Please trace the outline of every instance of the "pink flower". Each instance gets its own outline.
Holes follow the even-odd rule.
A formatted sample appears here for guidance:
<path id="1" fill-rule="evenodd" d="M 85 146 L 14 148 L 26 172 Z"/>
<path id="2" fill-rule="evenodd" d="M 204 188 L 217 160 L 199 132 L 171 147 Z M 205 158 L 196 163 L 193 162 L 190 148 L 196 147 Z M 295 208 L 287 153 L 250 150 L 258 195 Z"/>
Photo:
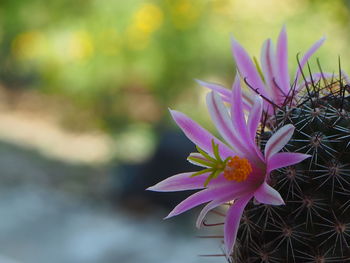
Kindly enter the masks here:
<path id="1" fill-rule="evenodd" d="M 263 155 L 255 141 L 256 134 L 262 114 L 262 100 L 260 96 L 255 96 L 248 119 L 244 117 L 240 80 L 237 75 L 230 97 L 232 102 L 230 114 L 221 97 L 215 92 L 210 92 L 207 96 L 207 105 L 213 122 L 226 143 L 221 141 L 184 114 L 176 111 L 171 111 L 172 117 L 185 134 L 197 147 L 200 153 L 192 153 L 188 159 L 193 163 L 203 167 L 203 171 L 177 174 L 147 189 L 162 192 L 178 191 L 199 189 L 200 190 L 183 201 L 174 208 L 166 218 L 173 217 L 201 204 L 207 203 L 197 218 L 197 228 L 201 225 L 203 219 L 209 211 L 226 202 L 233 201 L 226 215 L 224 230 L 224 239 L 227 256 L 231 253 L 234 246 L 241 217 L 244 209 L 248 202 L 254 197 L 258 202 L 273 205 L 283 205 L 284 201 L 278 192 L 269 185 L 269 175 L 272 170 L 295 164 L 309 157 L 309 155 L 299 153 L 279 152 L 289 141 L 294 131 L 294 126 L 290 125 L 283 126 L 268 140 Z"/>
<path id="2" fill-rule="evenodd" d="M 243 102 L 246 109 L 250 110 L 253 104 L 254 92 L 262 95 L 265 99 L 263 109 L 271 113 L 272 107 L 271 102 L 277 106 L 281 106 L 289 103 L 290 98 L 295 98 L 295 96 L 304 85 L 304 82 L 299 83 L 301 76 L 301 70 L 306 64 L 309 58 L 315 53 L 325 40 L 324 37 L 317 41 L 304 55 L 297 66 L 296 73 L 291 80 L 288 69 L 288 53 L 286 28 L 283 26 L 278 38 L 276 50 L 271 39 L 267 39 L 264 43 L 261 50 L 261 60 L 260 58 L 261 68 L 257 61 L 253 61 L 249 56 L 245 49 L 232 37 L 232 49 L 237 68 L 241 77 L 255 91 L 249 90 L 243 92 Z M 219 85 L 201 81 L 197 81 L 200 85 L 219 92 L 225 101 L 231 103 L 229 90 Z M 332 77 L 332 74 L 326 73 L 317 73 L 312 75 L 314 81 L 318 81 L 323 77 Z M 306 81 L 310 81 L 309 77 Z"/>

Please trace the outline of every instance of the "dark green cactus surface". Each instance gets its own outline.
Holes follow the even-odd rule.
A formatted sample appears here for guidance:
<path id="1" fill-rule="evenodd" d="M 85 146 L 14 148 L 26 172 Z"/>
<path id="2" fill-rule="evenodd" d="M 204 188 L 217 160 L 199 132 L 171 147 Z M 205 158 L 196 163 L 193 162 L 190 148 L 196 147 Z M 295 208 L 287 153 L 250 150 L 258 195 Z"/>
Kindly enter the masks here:
<path id="1" fill-rule="evenodd" d="M 262 149 L 271 132 L 288 123 L 293 124 L 296 128 L 291 140 L 283 150 L 310 154 L 312 157 L 295 166 L 274 171 L 271 176 L 270 183 L 282 196 L 286 204 L 282 206 L 272 206 L 260 204 L 253 201 L 247 206 L 243 216 L 237 238 L 237 243 L 231 261 L 235 263 L 274 262 L 291 262 L 295 263 L 310 262 L 320 263 L 333 262 L 339 263 L 350 262 L 350 101 L 349 92 L 350 88 L 340 76 L 336 79 L 322 79 L 316 83 L 311 79 L 303 89 L 303 95 L 292 95 L 293 99 L 287 99 L 284 107 L 275 107 L 275 114 L 267 119 L 258 138 Z"/>

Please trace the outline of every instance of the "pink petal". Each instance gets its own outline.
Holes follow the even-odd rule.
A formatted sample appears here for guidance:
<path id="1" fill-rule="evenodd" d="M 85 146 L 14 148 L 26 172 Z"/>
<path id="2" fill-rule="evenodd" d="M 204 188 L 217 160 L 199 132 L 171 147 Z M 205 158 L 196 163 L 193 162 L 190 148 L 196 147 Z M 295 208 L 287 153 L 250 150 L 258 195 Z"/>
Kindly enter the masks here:
<path id="1" fill-rule="evenodd" d="M 258 90 L 261 94 L 266 95 L 265 87 L 263 82 L 254 64 L 250 58 L 248 54 L 244 49 L 236 40 L 232 38 L 232 48 L 237 67 L 243 79 L 246 79 L 247 83 L 252 87 L 253 87 Z"/>
<path id="2" fill-rule="evenodd" d="M 262 47 L 261 54 L 261 63 L 262 71 L 263 71 L 267 88 L 267 92 L 270 96 L 268 97 L 272 98 L 275 89 L 275 85 L 273 81 L 273 80 L 275 76 L 276 67 L 276 63 L 274 54 L 273 45 L 271 39 L 267 39 L 264 43 Z"/>
<path id="3" fill-rule="evenodd" d="M 225 196 L 221 198 L 216 199 L 207 204 L 201 211 L 197 219 L 196 223 L 196 227 L 199 229 L 207 213 L 213 209 L 221 205 L 226 202 L 228 202 L 234 199 L 234 197 L 231 193 L 227 196 Z"/>
<path id="4" fill-rule="evenodd" d="M 254 103 L 254 99 L 253 99 L 256 95 L 257 94 L 252 94 L 250 91 L 246 90 L 242 90 L 242 92 L 243 106 L 244 110 L 249 111 L 251 110 L 252 106 Z"/>
<path id="5" fill-rule="evenodd" d="M 264 158 L 260 150 L 257 146 L 255 142 L 256 133 L 261 119 L 263 107 L 263 102 L 261 97 L 256 95 L 254 104 L 250 112 L 248 119 L 248 132 L 251 149 L 250 161 L 251 161 L 258 165 L 263 161 L 264 163 Z M 255 154 L 251 154 L 254 150 Z"/>
<path id="6" fill-rule="evenodd" d="M 272 205 L 280 205 L 285 204 L 282 198 L 279 193 L 275 189 L 270 186 L 265 182 L 255 191 L 254 196 L 257 200 L 258 201 L 261 203 Z"/>
<path id="7" fill-rule="evenodd" d="M 209 173 L 203 174 L 198 176 L 192 177 L 190 176 L 195 172 L 186 172 L 188 173 L 183 173 L 177 174 L 166 179 L 160 182 L 155 185 L 148 188 L 146 189 L 149 190 L 159 192 L 164 192 L 183 191 L 188 190 L 203 189 L 204 187 L 204 183 Z"/>
<path id="8" fill-rule="evenodd" d="M 208 153 L 212 155 L 213 153 L 212 143 L 212 139 L 214 139 L 214 142 L 219 145 L 219 150 L 220 154 L 224 159 L 235 154 L 228 146 L 223 143 L 194 121 L 181 112 L 170 110 L 173 118 L 177 124 L 183 131 L 188 138 L 195 144 Z"/>
<path id="9" fill-rule="evenodd" d="M 232 253 L 236 238 L 239 227 L 240 222 L 244 209 L 249 201 L 252 197 L 251 193 L 239 199 L 234 201 L 234 203 L 229 209 L 227 212 L 226 217 L 224 228 L 224 241 L 226 249 L 226 254 L 228 258 L 231 253 Z"/>
<path id="10" fill-rule="evenodd" d="M 243 156 L 248 158 L 251 162 L 259 162 L 263 159 L 260 151 L 256 145 L 255 140 L 255 132 L 253 137 L 248 129 L 243 110 L 242 105 L 242 97 L 240 81 L 238 74 L 236 77 L 233 87 L 232 92 L 231 116 L 234 129 L 237 131 L 237 136 L 246 146 L 242 145 L 245 149 Z M 259 105 L 257 105 L 255 111 L 252 116 L 251 121 L 252 129 L 254 129 L 253 125 L 255 125 L 258 117 L 259 111 Z M 258 98 L 254 103 L 261 103 Z"/>
<path id="11" fill-rule="evenodd" d="M 203 208 L 199 216 L 198 216 L 196 225 L 198 229 L 199 228 L 204 218 L 209 211 L 222 204 L 229 201 L 237 199 L 246 194 L 254 192 L 256 187 L 256 182 L 257 178 L 253 176 L 259 175 L 253 173 L 252 175 L 247 178 L 249 179 L 245 181 L 240 183 L 235 182 L 231 182 L 231 185 L 229 190 L 226 195 L 224 195 L 212 201 Z M 217 187 L 218 183 L 213 187 Z M 210 186 L 213 186 L 212 182 Z"/>
<path id="12" fill-rule="evenodd" d="M 201 167 L 206 167 L 204 168 L 210 167 L 203 164 L 190 159 L 188 158 L 191 157 L 192 157 L 205 161 L 207 161 L 207 159 L 201 155 L 202 154 L 195 152 L 197 153 L 190 153 L 189 157 L 186 159 L 190 162 L 190 163 Z"/>
<path id="13" fill-rule="evenodd" d="M 339 76 L 333 73 L 329 73 L 325 72 L 322 73 L 314 73 L 313 72 L 312 77 L 306 77 L 300 84 L 296 86 L 295 90 L 295 94 L 296 93 L 300 90 L 304 88 L 306 85 L 307 83 L 308 85 L 312 84 L 312 80 L 314 83 L 318 83 L 319 81 L 323 81 L 323 79 L 329 79 L 334 78 Z M 343 77 L 345 77 L 344 74 Z"/>
<path id="14" fill-rule="evenodd" d="M 311 56 L 318 50 L 325 40 L 325 37 L 323 37 L 312 46 L 305 54 L 300 61 L 300 65 L 298 65 L 298 68 L 295 77 L 296 81 L 295 82 L 297 83 L 301 73 L 301 70 L 305 65 Z"/>
<path id="15" fill-rule="evenodd" d="M 164 219 L 167 219 L 187 211 L 201 204 L 211 201 L 214 197 L 215 196 L 211 195 L 209 190 L 205 188 L 205 190 L 200 191 L 190 196 L 175 207 Z"/>
<path id="16" fill-rule="evenodd" d="M 285 94 L 289 94 L 288 93 L 290 89 L 290 78 L 288 68 L 288 46 L 286 28 L 284 25 L 283 27 L 278 38 L 276 54 L 277 56 L 277 65 L 278 73 L 276 77 L 278 78 L 277 80 L 281 88 Z"/>
<path id="17" fill-rule="evenodd" d="M 218 84 L 211 83 L 202 81 L 200 80 L 196 80 L 197 83 L 202 86 L 217 92 L 221 95 L 222 99 L 226 102 L 231 103 L 230 98 L 231 98 L 231 94 L 230 90 Z"/>
<path id="18" fill-rule="evenodd" d="M 253 142 L 255 140 L 256 134 L 262 115 L 262 99 L 260 96 L 256 96 L 255 101 L 248 118 L 248 129 L 250 138 Z"/>
<path id="19" fill-rule="evenodd" d="M 218 84 L 210 83 L 198 80 L 196 80 L 198 84 L 199 84 L 202 86 L 217 92 L 219 93 L 223 101 L 231 104 L 232 103 L 231 98 L 231 91 L 228 89 Z M 243 91 L 243 107 L 244 109 L 249 111 L 252 105 L 252 101 L 247 91 Z"/>
<path id="20" fill-rule="evenodd" d="M 231 115 L 233 126 L 240 138 L 244 141 L 248 141 L 249 138 L 248 133 L 247 126 L 243 110 L 242 103 L 242 97 L 240 79 L 239 75 L 237 73 L 232 89 L 232 98 L 231 111 Z"/>
<path id="21" fill-rule="evenodd" d="M 223 103 L 219 95 L 214 92 L 212 92 L 207 95 L 207 104 L 209 112 L 211 116 L 212 120 L 220 134 L 235 150 L 240 156 L 245 152 L 245 148 L 240 141 L 238 136 L 233 126 L 229 115 L 226 107 Z"/>
<path id="22" fill-rule="evenodd" d="M 294 153 L 284 152 L 282 153 L 277 153 L 272 156 L 267 162 L 267 173 L 268 173 L 273 170 L 292 165 L 296 164 L 306 159 L 307 158 L 311 157 L 311 155 L 299 153 Z"/>
<path id="23" fill-rule="evenodd" d="M 178 215 L 191 209 L 201 204 L 220 198 L 227 195 L 232 189 L 232 185 L 228 184 L 230 185 L 224 184 L 226 185 L 221 185 L 220 187 L 208 188 L 200 191 L 190 196 L 183 201 L 174 208 L 165 219 Z"/>
<path id="24" fill-rule="evenodd" d="M 288 142 L 291 138 L 293 134 L 295 128 L 292 124 L 287 124 L 274 133 L 271 138 L 267 141 L 265 149 L 265 160 L 269 160 L 272 155 L 280 151 Z"/>

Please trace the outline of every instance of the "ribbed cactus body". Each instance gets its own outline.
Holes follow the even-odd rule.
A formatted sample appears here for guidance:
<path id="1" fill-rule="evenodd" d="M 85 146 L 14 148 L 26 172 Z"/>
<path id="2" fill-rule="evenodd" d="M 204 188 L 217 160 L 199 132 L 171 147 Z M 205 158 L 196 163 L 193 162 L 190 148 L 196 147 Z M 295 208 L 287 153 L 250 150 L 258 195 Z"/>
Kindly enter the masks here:
<path id="1" fill-rule="evenodd" d="M 237 243 L 233 255 L 232 262 L 297 262 L 313 262 L 317 263 L 330 262 L 350 262 L 350 96 L 348 96 L 347 86 L 339 81 L 326 82 L 309 84 L 305 89 L 304 96 L 291 106 L 287 102 L 285 106 L 276 109 L 274 116 L 269 118 L 269 129 L 273 131 L 286 124 L 293 124 L 296 128 L 293 137 L 284 149 L 286 151 L 305 153 L 313 156 L 294 166 L 277 170 L 272 173 L 270 183 L 282 196 L 286 204 L 282 206 L 270 206 L 251 201 L 244 213 L 237 238 Z M 271 132 L 262 132 L 258 137 L 262 149 Z"/>

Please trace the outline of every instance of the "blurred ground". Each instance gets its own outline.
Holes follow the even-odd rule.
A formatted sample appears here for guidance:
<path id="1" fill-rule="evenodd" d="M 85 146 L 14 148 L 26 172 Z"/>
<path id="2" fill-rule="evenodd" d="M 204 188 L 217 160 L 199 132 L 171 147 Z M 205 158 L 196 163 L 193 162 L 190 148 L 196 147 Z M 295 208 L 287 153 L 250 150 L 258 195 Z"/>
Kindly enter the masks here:
<path id="1" fill-rule="evenodd" d="M 62 107 L 54 98 L 33 92 L 0 90 L 0 161 L 1 173 L 0 196 L 0 263 L 66 263 L 153 262 L 203 262 L 199 254 L 220 253 L 220 242 L 216 240 L 205 240 L 196 238 L 194 214 L 175 220 L 162 221 L 162 219 L 176 203 L 186 196 L 177 194 L 168 196 L 152 193 L 146 193 L 144 189 L 172 173 L 188 169 L 182 159 L 194 147 L 181 134 L 169 131 L 162 136 L 153 157 L 138 164 L 116 162 L 111 159 L 113 148 L 117 145 L 107 133 L 89 131 L 75 131 L 64 127 L 55 111 L 58 103 L 58 108 Z M 209 258 L 204 260 L 212 262 Z"/>
<path id="2" fill-rule="evenodd" d="M 2 182 L 0 189 L 0 263 L 90 263 L 141 262 L 145 263 L 166 262 L 226 262 L 221 258 L 199 258 L 198 254 L 216 253 L 220 251 L 218 240 L 197 239 L 193 226 L 194 218 L 163 222 L 161 218 L 166 214 L 165 210 L 155 210 L 149 215 L 119 208 L 118 202 L 110 202 L 105 195 L 108 186 L 109 168 L 105 166 L 94 167 L 83 165 L 74 165 L 46 158 L 32 150 L 28 150 L 6 143 L 0 143 L 0 162 Z"/>
<path id="3" fill-rule="evenodd" d="M 85 163 L 94 164 L 107 163 L 110 159 L 112 155 L 112 149 L 114 145 L 112 138 L 105 133 L 95 130 L 75 131 L 71 129 L 67 129 L 62 121 L 62 115 L 68 115 L 73 112 L 77 117 L 83 113 L 76 109 L 70 102 L 61 98 L 50 96 L 33 91 L 21 90 L 12 90 L 0 85 L 0 139 L 7 141 L 20 146 L 34 149 L 47 156 L 70 163 Z"/>

